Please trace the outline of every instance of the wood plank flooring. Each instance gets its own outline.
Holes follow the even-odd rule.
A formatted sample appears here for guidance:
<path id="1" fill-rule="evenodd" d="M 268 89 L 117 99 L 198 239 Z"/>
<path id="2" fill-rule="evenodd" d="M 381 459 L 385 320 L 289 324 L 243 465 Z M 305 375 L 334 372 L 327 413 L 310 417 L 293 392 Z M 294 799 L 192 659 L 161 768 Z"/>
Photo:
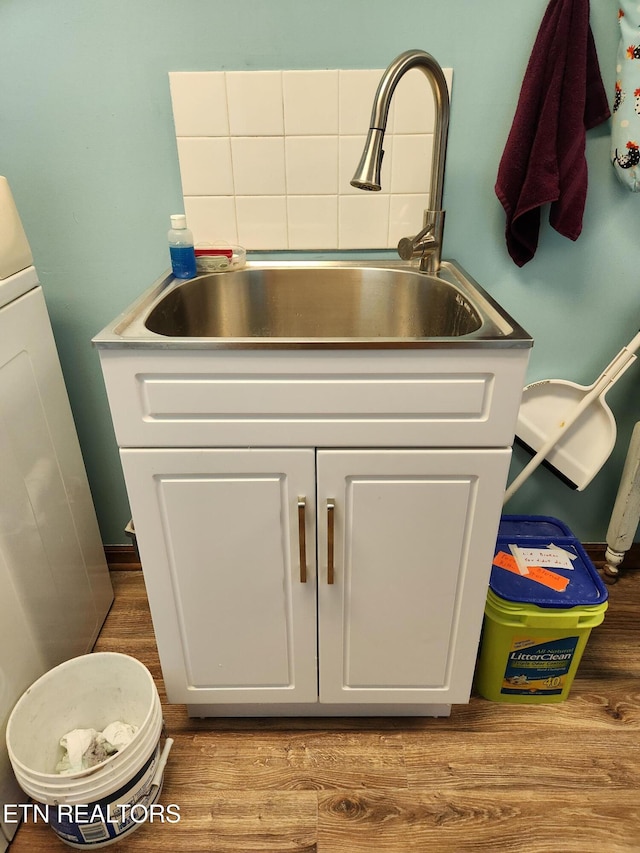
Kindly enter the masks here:
<path id="1" fill-rule="evenodd" d="M 167 706 L 141 571 L 112 571 L 116 600 L 95 649 L 131 653 L 151 668 L 163 699 L 167 733 L 176 740 L 167 767 L 161 802 L 180 806 L 180 822 L 145 824 L 113 848 L 128 853 L 201 853 L 479 853 L 596 853 L 640 853 L 640 571 L 627 571 L 610 590 L 610 606 L 603 625 L 593 631 L 568 701 L 553 705 L 492 704 L 474 695 L 468 705 L 454 707 L 450 719 L 388 718 L 189 720 L 183 706 Z M 9 853 L 62 853 L 68 849 L 43 823 L 26 823 L 20 828 Z"/>

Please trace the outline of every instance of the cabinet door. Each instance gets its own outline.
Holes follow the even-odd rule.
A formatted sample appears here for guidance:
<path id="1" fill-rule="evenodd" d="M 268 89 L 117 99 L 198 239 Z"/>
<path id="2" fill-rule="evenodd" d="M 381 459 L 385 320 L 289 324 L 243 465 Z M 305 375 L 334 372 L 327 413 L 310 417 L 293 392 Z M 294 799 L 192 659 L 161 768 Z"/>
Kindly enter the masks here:
<path id="1" fill-rule="evenodd" d="M 510 454 L 508 449 L 489 450 L 458 450 L 318 451 L 318 517 L 320 702 L 467 702 L 469 697 Z M 327 583 L 327 545 L 331 514 L 334 526 L 334 584 Z M 335 509 L 327 511 L 327 501 L 335 503 Z"/>
<path id="2" fill-rule="evenodd" d="M 316 638 L 315 505 L 315 455 L 313 450 L 162 450 L 142 449 L 120 451 L 124 470 L 169 701 L 182 703 L 293 702 L 317 701 Z M 298 498 L 306 498 L 307 582 L 301 579 Z"/>

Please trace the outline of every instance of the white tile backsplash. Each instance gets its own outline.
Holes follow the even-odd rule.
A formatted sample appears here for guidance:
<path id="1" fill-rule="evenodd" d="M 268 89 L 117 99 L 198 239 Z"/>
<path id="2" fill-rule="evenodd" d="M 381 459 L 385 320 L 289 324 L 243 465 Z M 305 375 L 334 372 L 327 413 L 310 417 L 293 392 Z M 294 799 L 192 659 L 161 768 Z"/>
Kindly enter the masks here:
<path id="1" fill-rule="evenodd" d="M 201 195 L 234 195 L 234 173 L 232 168 L 230 138 L 226 137 L 178 137 L 177 143 L 179 162 L 184 196 Z"/>
<path id="2" fill-rule="evenodd" d="M 284 132 L 282 83 L 282 71 L 260 71 L 258 72 L 237 72 L 225 73 L 230 132 L 232 136 L 281 136 Z"/>
<path id="3" fill-rule="evenodd" d="M 324 195 L 322 196 L 289 196 L 287 200 L 288 216 L 289 249 L 323 249 L 329 246 L 337 246 L 338 236 L 338 196 Z"/>
<path id="4" fill-rule="evenodd" d="M 435 119 L 434 101 L 429 82 L 422 71 L 418 68 L 413 68 L 404 75 L 398 84 L 394 93 L 395 109 L 391 126 L 394 134 L 433 134 Z M 450 95 L 452 86 L 452 69 L 443 69 Z"/>
<path id="5" fill-rule="evenodd" d="M 394 134 L 392 150 L 390 154 L 391 165 L 390 172 L 390 190 L 391 194 L 400 193 L 428 193 L 430 186 L 431 163 L 433 144 L 433 134 L 416 134 L 411 135 L 399 134 Z"/>
<path id="6" fill-rule="evenodd" d="M 286 190 L 285 177 L 284 140 L 283 136 L 273 137 L 266 136 L 246 137 L 231 137 L 231 146 L 235 191 L 236 195 L 285 195 Z"/>
<path id="7" fill-rule="evenodd" d="M 388 239 L 389 245 L 396 246 L 402 237 L 413 236 L 419 232 L 423 226 L 424 211 L 429 205 L 429 194 L 423 194 L 392 194 L 390 198 L 389 215 L 389 234 Z"/>
<path id="8" fill-rule="evenodd" d="M 223 241 L 236 246 L 239 242 L 236 221 L 236 197 L 232 196 L 188 196 L 184 198 L 185 211 L 190 229 L 194 235 L 196 243 L 205 242 L 209 243 Z"/>
<path id="9" fill-rule="evenodd" d="M 377 70 L 340 70 L 339 75 L 339 129 L 341 135 L 356 135 L 365 133 L 369 127 L 374 97 L 384 69 Z M 393 116 L 394 105 L 392 101 L 389 118 Z M 392 130 L 392 124 L 388 123 L 388 128 Z"/>
<path id="10" fill-rule="evenodd" d="M 225 72 L 176 72 L 170 74 L 170 86 L 176 135 L 180 137 L 199 136 L 229 136 L 229 129 Z"/>
<path id="11" fill-rule="evenodd" d="M 340 196 L 339 201 L 339 249 L 366 249 L 374 247 L 388 247 L 389 211 L 390 195 L 382 195 L 378 193 L 364 192 L 356 196 Z"/>
<path id="12" fill-rule="evenodd" d="M 338 195 L 338 136 L 334 136 L 288 136 L 285 140 L 286 174 L 287 195 L 321 195 L 325 194 Z"/>
<path id="13" fill-rule="evenodd" d="M 434 117 L 433 96 L 422 72 L 414 68 L 400 81 L 393 98 L 385 136 L 381 191 L 377 193 L 359 191 L 349 185 L 360 157 L 369 125 L 372 103 L 383 69 L 359 70 L 171 72 L 169 76 L 185 210 L 196 241 L 239 243 L 249 249 L 362 249 L 395 247 L 399 237 L 419 232 L 428 198 Z M 444 69 L 451 92 L 452 69 Z"/>
<path id="14" fill-rule="evenodd" d="M 262 249 L 288 249 L 288 237 L 286 197 L 282 196 L 255 196 L 251 197 L 241 196 L 236 197 L 236 211 L 238 243 L 245 248 L 258 247 Z"/>
<path id="15" fill-rule="evenodd" d="M 338 135 L 338 71 L 330 70 L 326 71 L 283 71 L 284 132 L 288 135 Z"/>

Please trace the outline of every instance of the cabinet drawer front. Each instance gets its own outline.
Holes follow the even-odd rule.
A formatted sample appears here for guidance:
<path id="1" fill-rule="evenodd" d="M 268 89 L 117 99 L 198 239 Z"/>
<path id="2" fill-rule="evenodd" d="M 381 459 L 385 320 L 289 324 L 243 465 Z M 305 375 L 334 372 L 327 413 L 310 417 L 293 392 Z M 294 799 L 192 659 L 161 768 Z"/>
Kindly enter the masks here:
<path id="1" fill-rule="evenodd" d="M 267 355 L 168 354 L 135 358 L 110 351 L 100 353 L 119 446 L 236 446 L 244 444 L 274 445 L 382 446 L 390 444 L 448 446 L 507 446 L 512 440 L 528 352 L 512 350 L 497 355 L 391 353 L 375 358 L 347 353 L 333 353 L 334 358 L 320 353 Z"/>

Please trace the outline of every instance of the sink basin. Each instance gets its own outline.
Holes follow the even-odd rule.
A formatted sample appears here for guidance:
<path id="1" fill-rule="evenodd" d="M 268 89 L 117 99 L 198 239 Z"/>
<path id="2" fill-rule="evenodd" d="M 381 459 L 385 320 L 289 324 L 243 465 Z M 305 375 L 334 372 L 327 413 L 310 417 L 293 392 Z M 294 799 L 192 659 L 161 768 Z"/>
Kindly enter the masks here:
<path id="1" fill-rule="evenodd" d="M 363 348 L 491 345 L 531 346 L 531 339 L 476 283 L 453 262 L 444 262 L 437 275 L 426 274 L 407 264 L 354 262 L 314 262 L 280 263 L 249 263 L 245 269 L 231 272 L 210 273 L 187 281 L 179 281 L 170 276 L 162 279 L 110 327 L 94 340 L 98 346 L 233 347 L 359 347 Z"/>
<path id="2" fill-rule="evenodd" d="M 334 270 L 285 268 L 244 270 L 229 274 L 214 273 L 186 282 L 165 295 L 152 310 L 145 322 L 146 328 L 155 333 L 171 337 L 259 338 L 370 338 L 456 337 L 477 331 L 482 325 L 482 317 L 467 297 L 447 282 L 416 273 L 363 268 Z"/>

